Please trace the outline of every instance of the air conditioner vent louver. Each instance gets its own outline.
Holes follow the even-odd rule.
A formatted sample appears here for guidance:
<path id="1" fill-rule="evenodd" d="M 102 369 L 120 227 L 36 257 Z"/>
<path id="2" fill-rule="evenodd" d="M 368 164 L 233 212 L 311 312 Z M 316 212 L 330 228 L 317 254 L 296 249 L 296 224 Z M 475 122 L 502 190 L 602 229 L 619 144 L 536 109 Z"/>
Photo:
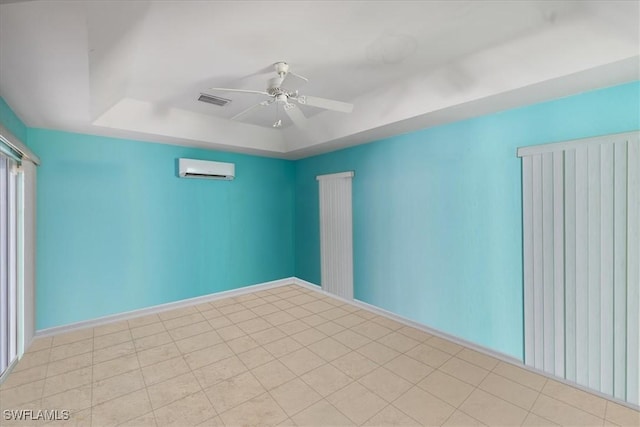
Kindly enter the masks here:
<path id="1" fill-rule="evenodd" d="M 211 95 L 207 94 L 200 94 L 198 101 L 199 101 L 219 106 L 224 106 L 228 104 L 232 100 L 224 98 Z"/>

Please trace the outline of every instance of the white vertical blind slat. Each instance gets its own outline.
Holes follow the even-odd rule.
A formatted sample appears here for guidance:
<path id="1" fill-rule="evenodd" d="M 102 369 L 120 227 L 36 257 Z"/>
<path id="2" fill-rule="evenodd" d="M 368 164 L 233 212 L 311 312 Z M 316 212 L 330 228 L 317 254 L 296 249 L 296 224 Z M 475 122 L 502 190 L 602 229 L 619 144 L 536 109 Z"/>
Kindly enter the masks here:
<path id="1" fill-rule="evenodd" d="M 576 235 L 576 322 L 576 383 L 583 385 L 588 385 L 589 366 L 588 361 L 589 326 L 588 305 L 588 271 L 583 267 L 588 265 L 588 156 L 586 148 L 577 148 L 575 161 L 576 173 L 576 200 L 575 213 Z"/>
<path id="2" fill-rule="evenodd" d="M 601 343 L 600 348 L 600 390 L 612 396 L 613 392 L 613 282 L 613 186 L 613 144 L 604 144 L 600 146 L 600 152 L 600 193 L 601 221 L 600 225 L 601 235 L 600 282 L 600 339 Z"/>
<path id="3" fill-rule="evenodd" d="M 564 280 L 565 276 L 564 251 L 564 153 L 560 152 L 553 152 L 553 217 L 554 221 L 553 240 L 554 268 L 553 282 L 554 296 L 554 373 L 559 376 L 565 376 L 565 293 Z"/>
<path id="4" fill-rule="evenodd" d="M 565 237 L 565 374 L 566 378 L 572 381 L 577 381 L 576 366 L 577 357 L 576 354 L 577 328 L 576 321 L 577 317 L 576 308 L 576 195 L 576 155 L 575 150 L 568 150 L 565 154 L 565 217 L 564 221 Z"/>
<path id="5" fill-rule="evenodd" d="M 554 373 L 555 367 L 555 338 L 554 334 L 555 322 L 554 298 L 555 300 L 554 282 L 554 209 L 553 204 L 554 200 L 553 171 L 553 153 L 543 153 L 542 158 L 542 245 L 543 250 L 542 254 L 543 270 L 543 341 L 544 349 L 543 364 L 545 372 Z"/>
<path id="6" fill-rule="evenodd" d="M 588 382 L 589 387 L 599 390 L 600 384 L 600 331 L 601 315 L 600 310 L 601 306 L 600 299 L 600 260 L 601 250 L 600 232 L 601 222 L 600 189 L 600 145 L 590 145 L 587 150 L 588 162 L 587 168 L 588 172 L 588 258 L 587 262 L 588 270 L 588 362 L 589 369 Z"/>
<path id="7" fill-rule="evenodd" d="M 524 318 L 525 325 L 534 325 L 534 292 L 533 263 L 533 229 L 532 212 L 533 208 L 532 173 L 532 158 L 529 156 L 523 158 L 522 170 L 523 176 L 523 196 L 524 256 Z M 525 364 L 534 365 L 534 332 L 533 328 L 525 328 Z"/>
<path id="8" fill-rule="evenodd" d="M 532 215 L 534 236 L 533 234 L 533 269 L 534 283 L 542 283 L 543 277 L 543 243 L 542 224 L 543 220 L 542 213 L 543 206 L 542 193 L 542 155 L 534 155 L 532 159 L 532 172 L 533 210 Z M 543 286 L 534 286 L 534 366 L 539 369 L 544 370 L 544 290 Z"/>
<path id="9" fill-rule="evenodd" d="M 632 403 L 640 404 L 640 279 L 640 142 L 636 139 L 628 141 L 627 164 L 627 184 L 628 188 L 627 231 L 628 235 L 627 242 L 627 400 Z"/>

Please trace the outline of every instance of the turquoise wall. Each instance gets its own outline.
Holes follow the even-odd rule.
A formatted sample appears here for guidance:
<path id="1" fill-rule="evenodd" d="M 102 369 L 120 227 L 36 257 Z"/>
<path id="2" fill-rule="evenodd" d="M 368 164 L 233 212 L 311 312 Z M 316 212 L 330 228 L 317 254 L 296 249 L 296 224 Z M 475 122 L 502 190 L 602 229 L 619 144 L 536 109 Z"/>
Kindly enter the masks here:
<path id="1" fill-rule="evenodd" d="M 261 157 L 39 129 L 28 129 L 29 146 L 40 156 L 42 163 L 38 169 L 37 264 L 37 330 L 292 276 L 294 272 L 293 236 L 294 186 L 294 164 L 289 161 Z M 236 180 L 220 181 L 177 178 L 176 163 L 180 156 L 236 163 Z"/>
<path id="2" fill-rule="evenodd" d="M 10 107 L 1 96 L 0 99 L 0 123 L 4 126 L 24 143 L 27 144 L 27 128 L 17 115 L 13 111 Z"/>
<path id="3" fill-rule="evenodd" d="M 384 140 L 302 160 L 296 162 L 296 196 L 295 229 L 296 276 L 314 283 L 320 283 L 318 208 L 318 186 L 315 175 L 353 170 L 354 281 L 356 298 L 443 331 L 518 358 L 523 358 L 523 327 L 521 205 L 521 162 L 516 156 L 517 147 L 640 129 L 640 81 L 389 138 Z"/>

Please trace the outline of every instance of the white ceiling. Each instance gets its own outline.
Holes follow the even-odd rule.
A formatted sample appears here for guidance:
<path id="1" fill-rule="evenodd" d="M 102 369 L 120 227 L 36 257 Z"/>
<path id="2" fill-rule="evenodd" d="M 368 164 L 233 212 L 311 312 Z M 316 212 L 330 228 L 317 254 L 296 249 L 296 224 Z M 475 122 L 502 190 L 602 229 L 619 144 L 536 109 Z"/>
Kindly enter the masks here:
<path id="1" fill-rule="evenodd" d="M 0 94 L 28 126 L 257 153 L 286 158 L 297 158 L 404 132 L 624 82 L 640 79 L 640 2 L 634 1 L 253 1 L 17 1 L 0 1 Z M 308 83 L 296 85 L 300 93 L 351 102 L 355 110 L 349 115 L 302 106 L 310 124 L 304 132 L 290 124 L 284 113 L 271 106 L 237 123 L 228 118 L 265 98 L 254 94 L 213 93 L 233 100 L 226 108 L 197 102 L 199 94 L 214 86 L 263 90 L 272 74 L 271 63 L 284 60 L 290 64 L 291 70 L 310 79 Z M 277 117 L 283 119 L 283 129 L 270 127 Z"/>

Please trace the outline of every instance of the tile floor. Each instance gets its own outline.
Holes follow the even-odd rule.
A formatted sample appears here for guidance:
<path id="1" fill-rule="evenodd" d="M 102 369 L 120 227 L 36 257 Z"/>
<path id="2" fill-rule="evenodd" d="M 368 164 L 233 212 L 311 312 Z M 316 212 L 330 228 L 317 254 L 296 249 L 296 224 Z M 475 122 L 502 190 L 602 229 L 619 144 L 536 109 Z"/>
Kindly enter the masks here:
<path id="1" fill-rule="evenodd" d="M 209 426 L 225 425 L 340 426 L 442 425 L 451 426 L 494 425 L 640 425 L 640 413 L 375 314 L 299 286 L 290 285 L 36 340 L 0 389 L 0 409 L 66 409 L 72 411 L 69 421 L 53 421 L 50 425 Z M 47 422 L 7 421 L 0 410 L 0 425 L 43 425 Z"/>

